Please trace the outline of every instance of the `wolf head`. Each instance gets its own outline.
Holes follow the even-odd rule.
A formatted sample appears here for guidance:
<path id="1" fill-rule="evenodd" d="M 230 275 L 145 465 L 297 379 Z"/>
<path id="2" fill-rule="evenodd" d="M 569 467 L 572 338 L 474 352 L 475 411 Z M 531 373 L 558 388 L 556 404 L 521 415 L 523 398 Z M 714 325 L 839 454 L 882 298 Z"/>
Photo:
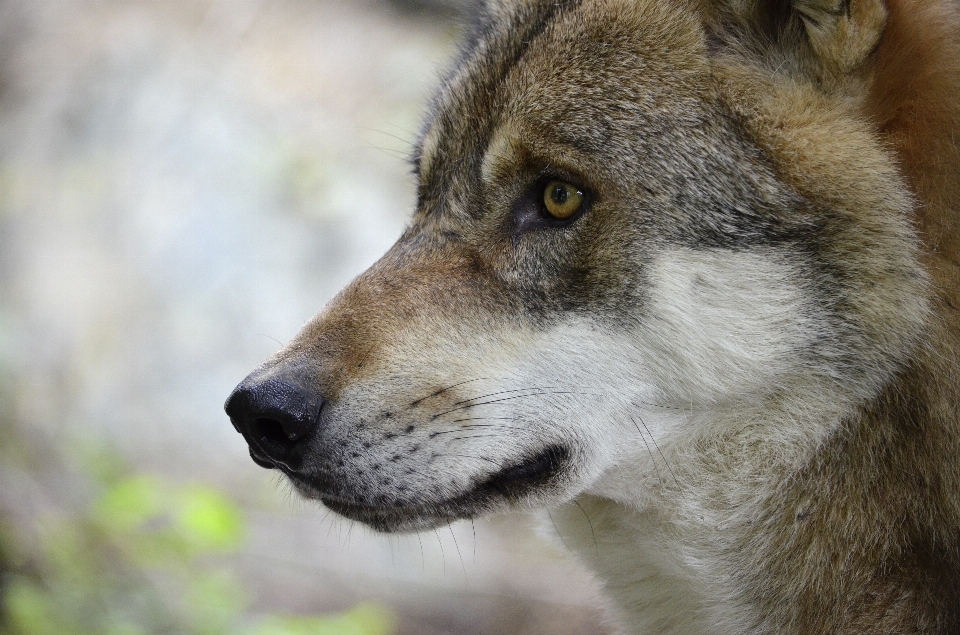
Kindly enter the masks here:
<path id="1" fill-rule="evenodd" d="M 640 505 L 671 490 L 663 465 L 705 459 L 720 437 L 787 456 L 819 441 L 855 406 L 875 395 L 899 368 L 924 326 L 926 288 L 908 215 L 912 203 L 893 160 L 864 114 L 870 79 L 869 57 L 882 33 L 885 12 L 879 1 L 799 0 L 792 2 L 645 0 L 501 0 L 483 5 L 458 61 L 436 96 L 415 153 L 419 200 L 411 223 L 392 250 L 345 289 L 289 343 L 239 384 L 225 407 L 258 465 L 282 470 L 301 494 L 383 531 L 415 530 L 499 509 L 557 504 L 586 491 Z"/>

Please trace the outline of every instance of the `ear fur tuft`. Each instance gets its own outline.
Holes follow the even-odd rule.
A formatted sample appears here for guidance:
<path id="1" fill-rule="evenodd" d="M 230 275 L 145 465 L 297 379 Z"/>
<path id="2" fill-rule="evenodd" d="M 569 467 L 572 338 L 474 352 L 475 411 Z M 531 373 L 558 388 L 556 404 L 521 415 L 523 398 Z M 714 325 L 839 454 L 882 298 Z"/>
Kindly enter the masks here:
<path id="1" fill-rule="evenodd" d="M 877 46 L 886 23 L 887 13 L 883 0 L 794 0 L 792 5 L 804 23 L 810 43 L 815 53 L 826 67 L 840 75 L 854 70 L 864 62 Z"/>
<path id="2" fill-rule="evenodd" d="M 877 47 L 886 26 L 887 12 L 885 0 L 700 0 L 708 31 L 716 40 L 763 57 L 775 52 L 778 65 L 785 60 L 791 61 L 783 68 L 796 69 L 821 77 L 830 76 L 840 78 L 856 71 L 864 65 Z"/>

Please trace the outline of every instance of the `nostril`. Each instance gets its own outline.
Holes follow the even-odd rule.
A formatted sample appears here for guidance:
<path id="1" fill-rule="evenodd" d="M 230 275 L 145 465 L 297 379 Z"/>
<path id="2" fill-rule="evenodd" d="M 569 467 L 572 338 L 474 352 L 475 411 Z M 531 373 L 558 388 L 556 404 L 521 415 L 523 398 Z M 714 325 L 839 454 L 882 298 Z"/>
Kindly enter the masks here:
<path id="1" fill-rule="evenodd" d="M 265 417 L 261 417 L 254 420 L 253 427 L 258 438 L 281 445 L 289 445 L 295 443 L 306 436 L 308 431 L 308 426 L 299 421 L 290 419 L 285 420 L 281 420 Z"/>
<path id="2" fill-rule="evenodd" d="M 258 418 L 253 421 L 251 428 L 255 438 L 262 442 L 279 445 L 287 445 L 289 441 L 281 423 L 275 419 L 265 418 Z"/>
<path id="3" fill-rule="evenodd" d="M 285 463 L 289 466 L 299 462 L 304 443 L 316 431 L 323 402 L 321 397 L 290 382 L 275 377 L 261 381 L 247 380 L 237 388 L 227 401 L 225 408 L 235 428 L 242 432 L 251 447 L 251 453 L 256 461 L 257 455 L 270 461 Z"/>

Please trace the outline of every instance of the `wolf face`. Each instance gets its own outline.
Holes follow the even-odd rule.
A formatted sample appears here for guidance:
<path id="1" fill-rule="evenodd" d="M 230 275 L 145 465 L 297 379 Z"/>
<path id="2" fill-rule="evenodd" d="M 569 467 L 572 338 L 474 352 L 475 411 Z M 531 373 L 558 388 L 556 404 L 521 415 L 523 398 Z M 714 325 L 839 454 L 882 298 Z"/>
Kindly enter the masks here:
<path id="1" fill-rule="evenodd" d="M 419 201 L 412 223 L 389 254 L 351 284 L 287 346 L 247 378 L 232 396 L 227 408 L 259 464 L 283 470 L 299 491 L 340 513 L 388 531 L 426 528 L 512 505 L 537 506 L 559 503 L 587 490 L 641 500 L 662 486 L 657 462 L 719 426 L 742 425 L 766 413 L 825 407 L 836 412 L 872 395 L 892 374 L 913 342 L 923 305 L 922 275 L 915 261 L 914 237 L 902 215 L 910 203 L 887 154 L 839 106 L 824 125 L 842 127 L 864 147 L 846 168 L 860 180 L 832 191 L 804 191 L 818 175 L 796 174 L 727 102 L 703 18 L 680 3 L 594 1 L 527 3 L 489 8 L 437 98 L 416 153 Z M 548 209 L 551 183 L 579 198 L 564 218 Z M 817 142 L 818 128 L 776 141 L 799 146 Z M 829 428 L 829 421 L 814 421 L 797 434 L 814 441 Z M 604 491 L 603 482 L 623 481 L 629 472 L 630 492 Z M 769 75 L 758 59 L 757 76 Z"/>
<path id="2" fill-rule="evenodd" d="M 830 441 L 870 419 L 870 405 L 896 383 L 929 330 L 931 289 L 910 215 L 915 204 L 893 148 L 867 113 L 877 92 L 873 59 L 888 13 L 880 1 L 770 3 L 666 0 L 506 0 L 486 3 L 458 61 L 438 92 L 417 148 L 418 205 L 410 225 L 390 252 L 344 290 L 288 344 L 238 385 L 226 409 L 258 465 L 282 470 L 301 494 L 383 531 L 417 530 L 506 508 L 558 505 L 579 496 L 670 519 L 673 534 L 688 536 L 675 560 L 728 601 L 739 593 L 721 589 L 739 565 L 730 544 L 777 544 L 746 539 L 799 471 L 818 463 Z"/>

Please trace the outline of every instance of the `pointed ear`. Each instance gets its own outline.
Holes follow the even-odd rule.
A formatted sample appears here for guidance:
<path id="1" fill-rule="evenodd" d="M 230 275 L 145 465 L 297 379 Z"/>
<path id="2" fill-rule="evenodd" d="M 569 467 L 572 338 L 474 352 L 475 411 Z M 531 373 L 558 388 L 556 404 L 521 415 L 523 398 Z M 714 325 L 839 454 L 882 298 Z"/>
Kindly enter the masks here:
<path id="1" fill-rule="evenodd" d="M 793 0 L 792 7 L 802 21 L 813 52 L 828 69 L 843 74 L 852 71 L 863 63 L 877 46 L 886 23 L 887 13 L 883 0 Z"/>
<path id="2" fill-rule="evenodd" d="M 885 27 L 887 11 L 884 0 L 706 0 L 708 24 L 720 41 L 735 42 L 761 54 L 771 53 L 770 47 L 774 46 L 782 53 L 797 60 L 801 67 L 809 67 L 810 62 L 832 75 L 844 75 L 856 69 L 866 61 L 877 45 Z"/>

